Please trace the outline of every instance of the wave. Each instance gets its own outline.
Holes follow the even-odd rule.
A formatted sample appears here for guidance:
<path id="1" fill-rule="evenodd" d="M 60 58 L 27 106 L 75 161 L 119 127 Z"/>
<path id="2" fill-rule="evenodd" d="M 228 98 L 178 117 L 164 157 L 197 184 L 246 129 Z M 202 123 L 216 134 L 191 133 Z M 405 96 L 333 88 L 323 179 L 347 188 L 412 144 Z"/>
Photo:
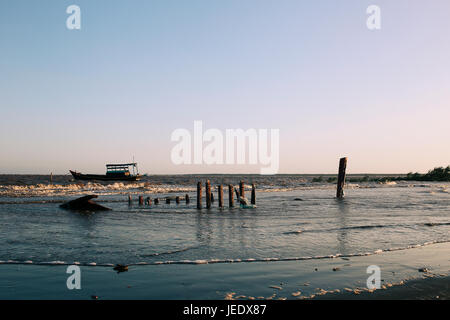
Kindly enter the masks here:
<path id="1" fill-rule="evenodd" d="M 440 226 L 450 225 L 450 222 L 427 222 L 429 223 L 407 224 L 396 224 L 374 225 L 364 225 L 344 227 L 340 228 L 318 229 L 312 229 L 298 230 L 283 232 L 285 235 L 305 233 L 324 232 L 340 231 L 345 230 L 357 230 L 359 229 L 364 230 L 368 229 L 387 228 L 393 228 L 404 227 L 409 228 L 417 226 L 427 227 L 431 227 Z"/>
<path id="2" fill-rule="evenodd" d="M 104 195 L 109 195 L 139 192 L 163 193 L 182 192 L 190 192 L 196 190 L 194 187 L 190 187 L 166 185 L 153 185 L 147 182 L 137 183 L 127 183 L 117 182 L 109 184 L 104 184 L 92 182 L 86 183 L 58 184 L 15 185 L 0 185 L 0 196 L 7 197 L 27 197 L 50 196 L 59 196 L 83 194 L 87 192 L 95 192 Z"/>
<path id="3" fill-rule="evenodd" d="M 205 264 L 232 263 L 270 262 L 294 261 L 345 258 L 368 256 L 389 252 L 406 250 L 423 247 L 425 246 L 442 243 L 450 243 L 450 240 L 438 240 L 434 241 L 431 241 L 420 244 L 414 244 L 403 247 L 399 247 L 384 249 L 380 249 L 368 252 L 345 254 L 336 254 L 317 256 L 311 256 L 278 258 L 274 257 L 264 258 L 229 259 L 207 259 L 185 260 L 171 260 L 151 262 L 145 262 L 145 261 L 134 263 L 129 263 L 125 265 L 130 266 L 157 265 L 164 265 L 175 264 L 179 265 L 184 264 L 194 265 Z M 59 261 L 37 262 L 29 260 L 23 261 L 7 260 L 5 261 L 0 261 L 0 265 L 16 264 L 17 265 L 44 265 L 53 266 L 70 265 L 106 267 L 112 267 L 118 265 L 115 263 L 100 263 L 94 262 L 82 263 L 77 261 L 73 262 Z"/>
<path id="4" fill-rule="evenodd" d="M 166 181 L 162 184 L 147 182 L 116 182 L 112 183 L 86 182 L 88 183 L 79 182 L 56 184 L 47 183 L 27 184 L 20 185 L 14 184 L 4 184 L 0 185 L 0 197 L 42 197 L 79 195 L 91 192 L 103 195 L 116 195 L 141 192 L 156 193 L 195 192 L 196 188 L 195 183 L 179 182 L 175 182 L 171 184 Z M 320 190 L 330 190 L 336 187 L 334 183 L 320 183 L 300 182 L 290 182 L 291 185 L 282 183 L 278 185 L 269 183 L 261 184 L 257 185 L 258 192 L 284 192 L 297 191 Z M 415 184 L 399 182 L 387 183 L 372 183 L 350 183 L 346 184 L 346 189 L 386 188 L 429 188 L 432 192 L 449 193 L 449 185 L 445 184 L 436 185 L 428 184 Z M 249 190 L 252 186 L 246 183 L 245 188 Z"/>

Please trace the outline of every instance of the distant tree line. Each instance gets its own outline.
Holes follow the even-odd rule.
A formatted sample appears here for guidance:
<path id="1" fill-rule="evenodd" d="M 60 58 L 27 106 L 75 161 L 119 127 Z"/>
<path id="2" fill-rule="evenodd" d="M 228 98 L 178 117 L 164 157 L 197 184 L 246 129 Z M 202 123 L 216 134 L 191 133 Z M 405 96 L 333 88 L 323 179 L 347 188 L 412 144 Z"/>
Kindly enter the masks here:
<path id="1" fill-rule="evenodd" d="M 445 167 L 447 168 L 442 167 L 438 167 L 433 169 L 433 170 L 428 171 L 426 174 L 414 173 L 411 172 L 406 175 L 406 177 L 399 177 L 395 179 L 399 180 L 403 180 L 422 181 L 450 181 L 450 166 Z"/>
<path id="2" fill-rule="evenodd" d="M 401 181 L 443 181 L 447 182 L 450 181 L 450 166 L 444 167 L 437 167 L 429 171 L 425 174 L 416 173 L 410 172 L 406 176 L 390 177 L 371 177 L 367 175 L 363 177 L 348 177 L 347 181 L 352 183 L 363 182 L 378 182 Z M 333 183 L 337 181 L 337 177 L 330 177 L 325 180 L 322 176 L 312 178 L 312 182 L 324 182 Z"/>

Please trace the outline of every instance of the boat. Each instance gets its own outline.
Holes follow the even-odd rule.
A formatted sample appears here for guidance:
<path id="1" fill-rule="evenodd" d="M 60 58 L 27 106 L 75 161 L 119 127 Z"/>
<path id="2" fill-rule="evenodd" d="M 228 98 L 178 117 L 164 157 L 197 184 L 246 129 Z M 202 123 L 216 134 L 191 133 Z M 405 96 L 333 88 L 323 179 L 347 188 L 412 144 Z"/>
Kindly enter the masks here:
<path id="1" fill-rule="evenodd" d="M 141 177 L 138 172 L 137 163 L 127 163 L 123 164 L 106 164 L 106 175 L 92 174 L 85 174 L 75 171 L 69 170 L 75 180 L 89 180 L 112 181 L 138 181 Z"/>

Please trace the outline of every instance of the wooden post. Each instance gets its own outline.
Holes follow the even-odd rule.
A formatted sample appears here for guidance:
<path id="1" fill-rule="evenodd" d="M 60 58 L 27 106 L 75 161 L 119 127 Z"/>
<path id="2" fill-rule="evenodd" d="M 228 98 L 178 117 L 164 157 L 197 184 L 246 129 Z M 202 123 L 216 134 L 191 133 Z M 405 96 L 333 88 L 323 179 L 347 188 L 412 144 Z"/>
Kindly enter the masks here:
<path id="1" fill-rule="evenodd" d="M 202 187 L 201 182 L 198 182 L 197 185 L 197 209 L 201 209 L 202 207 L 201 199 L 202 197 Z"/>
<path id="2" fill-rule="evenodd" d="M 128 196 L 128 204 L 131 205 L 132 203 L 132 198 L 130 194 Z"/>
<path id="3" fill-rule="evenodd" d="M 340 199 L 344 197 L 344 193 L 345 177 L 346 173 L 347 157 L 345 157 L 340 159 L 339 166 L 338 178 L 337 187 L 337 192 L 336 197 Z"/>
<path id="4" fill-rule="evenodd" d="M 190 198 L 188 194 L 186 194 L 185 197 L 186 204 L 189 204 L 190 202 Z"/>
<path id="5" fill-rule="evenodd" d="M 178 204 L 180 203 L 180 197 L 178 196 L 176 196 L 175 200 L 177 205 Z"/>
<path id="6" fill-rule="evenodd" d="M 252 184 L 251 200 L 251 204 L 255 205 L 256 203 L 256 191 L 255 184 Z"/>
<path id="7" fill-rule="evenodd" d="M 236 189 L 235 188 L 235 192 L 238 202 L 239 202 L 240 195 L 239 194 L 238 190 Z"/>
<path id="8" fill-rule="evenodd" d="M 218 194 L 219 204 L 219 208 L 223 208 L 223 187 L 224 186 L 220 185 L 218 187 Z"/>
<path id="9" fill-rule="evenodd" d="M 205 185 L 206 193 L 206 205 L 207 209 L 210 209 L 211 207 L 211 189 L 210 182 L 211 181 L 207 180 Z"/>
<path id="10" fill-rule="evenodd" d="M 214 203 L 214 194 L 211 190 L 211 203 Z"/>
<path id="11" fill-rule="evenodd" d="M 53 174 L 51 171 L 50 178 L 50 183 L 52 186 L 53 182 Z"/>
<path id="12" fill-rule="evenodd" d="M 170 198 L 166 198 L 166 204 L 170 204 L 170 200 L 171 202 Z"/>
<path id="13" fill-rule="evenodd" d="M 159 199 L 157 198 L 154 199 L 154 204 L 157 205 L 159 204 Z"/>
<path id="14" fill-rule="evenodd" d="M 245 197 L 245 190 L 244 181 L 241 180 L 239 186 L 239 194 L 241 197 Z"/>
<path id="15" fill-rule="evenodd" d="M 229 207 L 233 207 L 234 205 L 234 189 L 233 191 L 234 187 L 230 184 L 229 183 L 228 188 Z"/>
<path id="16" fill-rule="evenodd" d="M 141 207 L 144 203 L 144 199 L 142 195 L 140 195 L 139 198 L 139 204 Z"/>

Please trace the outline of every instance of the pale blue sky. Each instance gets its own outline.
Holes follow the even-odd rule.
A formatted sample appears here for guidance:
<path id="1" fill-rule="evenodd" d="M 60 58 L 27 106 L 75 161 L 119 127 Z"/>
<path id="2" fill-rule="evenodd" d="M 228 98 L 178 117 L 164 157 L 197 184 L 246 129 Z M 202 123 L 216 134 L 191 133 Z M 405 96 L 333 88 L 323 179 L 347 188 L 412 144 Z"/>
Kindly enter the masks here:
<path id="1" fill-rule="evenodd" d="M 259 172 L 259 166 L 175 166 L 170 162 L 171 132 L 178 128 L 193 129 L 193 120 L 202 120 L 205 128 L 276 128 L 280 129 L 280 173 L 328 173 L 336 171 L 339 156 L 349 156 L 349 172 L 391 173 L 426 170 L 436 166 L 450 164 L 450 61 L 450 2 L 446 0 L 423 1 L 415 0 L 346 0 L 342 1 L 256 0 L 48 1 L 17 1 L 0 2 L 0 173 L 67 173 L 69 169 L 102 173 L 106 162 L 131 161 L 132 155 L 138 161 L 142 172 L 155 173 Z M 371 31 L 366 28 L 366 9 L 371 3 L 381 6 L 382 30 Z M 65 9 L 73 3 L 81 7 L 81 30 L 67 30 Z"/>

